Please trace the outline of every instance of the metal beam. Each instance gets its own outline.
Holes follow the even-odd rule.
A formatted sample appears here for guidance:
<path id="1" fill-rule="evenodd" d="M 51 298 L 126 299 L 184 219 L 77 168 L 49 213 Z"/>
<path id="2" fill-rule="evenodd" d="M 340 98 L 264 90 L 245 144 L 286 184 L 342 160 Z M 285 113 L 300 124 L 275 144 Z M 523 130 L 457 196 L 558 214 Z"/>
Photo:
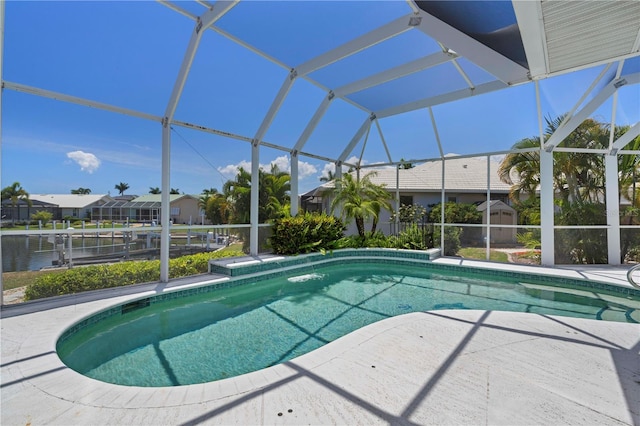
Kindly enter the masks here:
<path id="1" fill-rule="evenodd" d="M 260 153 L 259 144 L 255 140 L 252 144 L 251 157 L 251 182 L 250 203 L 250 225 L 251 223 L 250 232 L 250 254 L 257 257 L 259 250 L 258 243 L 259 231 L 258 227 L 259 217 L 259 191 L 253 189 L 257 189 L 259 185 L 259 155 Z"/>
<path id="2" fill-rule="evenodd" d="M 380 27 L 325 53 L 311 59 L 296 67 L 297 70 L 300 75 L 306 75 L 356 53 L 411 29 L 414 15 L 413 13 L 396 19 Z"/>
<path id="3" fill-rule="evenodd" d="M 297 152 L 301 150 L 308 140 L 310 136 L 319 122 L 326 112 L 328 108 L 330 103 L 335 97 L 333 92 L 329 92 L 329 94 L 324 98 L 314 114 L 303 131 L 301 135 L 297 141 L 293 149 L 293 152 Z"/>
<path id="4" fill-rule="evenodd" d="M 202 36 L 205 30 L 237 4 L 237 0 L 232 2 L 219 2 L 220 7 L 215 7 L 206 11 L 202 16 L 198 17 L 184 55 L 183 60 L 162 120 L 162 167 L 161 220 L 162 224 L 160 258 L 160 282 L 169 282 L 170 216 L 170 154 L 171 136 L 170 127 L 174 115 Z"/>
<path id="5" fill-rule="evenodd" d="M 553 168 L 553 152 L 540 150 L 540 197 L 541 235 L 541 262 L 542 266 L 553 266 L 555 263 L 555 250 L 554 243 L 555 239 L 554 218 L 554 207 Z"/>
<path id="6" fill-rule="evenodd" d="M 3 74 L 4 42 L 5 18 L 5 3 L 3 0 L 0 4 L 0 83 L 2 80 Z M 0 163 L 1 165 L 2 139 L 2 108 L 3 90 L 4 84 L 0 91 Z M 3 292 L 4 288 L 3 285 L 3 277 L 2 279 L 3 271 L 2 264 L 0 261 L 0 306 L 4 305 Z M 0 233 L 0 260 L 2 257 L 2 252 L 1 243 L 2 237 Z"/>
<path id="7" fill-rule="evenodd" d="M 640 122 L 638 122 L 612 144 L 610 154 L 613 155 L 619 150 L 623 148 L 639 135 L 640 135 Z"/>
<path id="8" fill-rule="evenodd" d="M 544 150 L 551 151 L 557 146 L 573 131 L 604 103 L 618 88 L 628 84 L 637 84 L 640 80 L 640 73 L 635 73 L 612 81 L 604 87 L 579 111 L 568 120 L 558 129 L 551 135 L 544 145 Z"/>
<path id="9" fill-rule="evenodd" d="M 225 1 L 217 2 L 215 7 L 206 11 L 203 15 L 197 18 L 195 26 L 190 39 L 175 83 L 164 115 L 171 121 L 177 107 L 177 104 L 181 95 L 198 47 L 202 36 L 205 30 L 235 6 L 239 0 L 229 2 Z"/>
<path id="10" fill-rule="evenodd" d="M 4 81 L 3 88 L 15 91 L 66 102 L 117 113 L 149 120 L 158 122 L 162 122 L 162 117 L 155 115 L 137 111 L 108 104 L 94 101 L 78 97 L 38 88 L 22 84 Z"/>
<path id="11" fill-rule="evenodd" d="M 352 151 L 363 136 L 370 126 L 372 121 L 377 117 L 373 114 L 366 118 L 358 130 L 342 153 L 338 158 L 338 162 L 343 163 L 347 157 Z"/>
<path id="12" fill-rule="evenodd" d="M 388 158 L 389 162 L 393 161 L 384 136 L 379 123 L 379 120 L 376 119 L 375 122 L 379 135 Z"/>
<path id="13" fill-rule="evenodd" d="M 282 84 L 280 89 L 261 123 L 254 137 L 254 140 L 260 142 L 264 137 L 267 131 L 285 99 L 297 76 L 296 70 L 292 70 L 287 76 Z"/>
<path id="14" fill-rule="evenodd" d="M 275 64 L 287 70 L 293 69 L 293 67 L 264 52 L 241 39 L 231 34 L 216 26 L 211 26 L 209 29 L 216 32 L 224 37 Z M 159 3 L 191 19 L 196 20 L 197 16 L 175 4 L 164 0 L 159 0 Z M 324 85 L 306 75 L 299 73 L 299 77 L 305 80 L 324 91 L 328 92 L 331 90 Z M 368 113 L 372 111 L 347 97 L 339 97 L 344 101 L 353 106 Z"/>
<path id="15" fill-rule="evenodd" d="M 378 118 L 384 118 L 395 115 L 415 110 L 429 107 L 469 97 L 491 92 L 509 87 L 501 81 L 497 80 L 476 86 L 474 89 L 467 88 L 437 96 L 403 104 L 374 112 Z"/>
<path id="16" fill-rule="evenodd" d="M 529 75 L 529 70 L 517 63 L 507 58 L 457 29 L 447 24 L 435 17 L 423 11 L 419 14 L 420 22 L 417 27 L 430 37 L 440 42 L 450 48 L 459 54 L 498 78 L 506 84 L 511 85 L 525 82 L 530 80 Z"/>
<path id="17" fill-rule="evenodd" d="M 435 66 L 451 61 L 458 57 L 455 53 L 449 52 L 440 52 L 415 60 L 368 77 L 345 85 L 338 88 L 334 91 L 337 96 L 343 96 L 385 83 Z"/>
<path id="18" fill-rule="evenodd" d="M 532 79 L 544 78 L 549 74 L 548 53 L 547 49 L 542 10 L 541 1 L 512 1 L 513 6 L 525 51 L 530 73 Z"/>
<path id="19" fill-rule="evenodd" d="M 285 99 L 297 76 L 297 72 L 292 69 L 283 82 L 279 91 L 262 121 L 256 133 L 252 142 L 252 171 L 254 167 L 253 161 L 259 161 L 259 146 L 267 131 Z M 253 193 L 259 194 L 259 178 L 252 173 L 251 186 L 252 190 L 250 211 L 251 213 L 251 227 L 250 234 L 251 238 L 256 238 L 255 245 L 252 239 L 250 242 L 251 255 L 258 255 L 258 250 L 257 241 L 258 235 L 259 217 L 258 213 L 259 209 L 259 198 L 256 194 L 255 198 Z M 291 205 L 290 207 L 292 216 L 297 214 L 297 201 L 294 203 L 294 198 L 297 200 L 298 186 L 298 159 L 296 153 L 295 160 L 292 155 L 291 162 Z M 294 205 L 296 206 L 294 214 Z"/>
<path id="20" fill-rule="evenodd" d="M 607 224 L 608 226 L 607 231 L 608 265 L 621 265 L 621 259 L 620 218 L 618 160 L 617 155 L 605 155 L 605 179 L 606 189 L 605 194 L 606 200 Z"/>

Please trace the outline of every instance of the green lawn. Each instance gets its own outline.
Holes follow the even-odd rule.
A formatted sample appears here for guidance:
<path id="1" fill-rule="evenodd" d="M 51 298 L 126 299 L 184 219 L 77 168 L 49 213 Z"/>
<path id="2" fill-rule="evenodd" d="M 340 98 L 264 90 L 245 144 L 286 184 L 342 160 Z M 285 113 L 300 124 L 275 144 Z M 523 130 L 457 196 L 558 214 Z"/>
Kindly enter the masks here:
<path id="1" fill-rule="evenodd" d="M 470 247 L 468 248 L 463 248 L 458 251 L 458 255 L 459 255 L 465 258 L 473 259 L 486 260 L 486 248 L 474 248 Z M 493 261 L 507 263 L 508 261 L 508 256 L 506 253 L 494 250 L 490 250 L 490 260 Z"/>
<path id="2" fill-rule="evenodd" d="M 49 274 L 61 273 L 67 270 L 66 268 L 64 269 L 29 271 L 9 272 L 5 272 L 2 274 L 3 286 L 3 290 L 8 290 L 20 287 L 26 286 L 35 280 L 38 276 L 42 275 Z"/>
<path id="3" fill-rule="evenodd" d="M 3 226 L 1 229 L 4 231 L 8 231 L 27 230 L 26 225 L 16 225 L 14 226 Z M 85 222 L 85 229 L 89 230 L 93 230 L 97 229 L 95 222 Z M 101 226 L 99 229 L 109 230 L 113 227 L 111 223 L 105 223 L 107 224 L 101 222 Z M 66 221 L 62 226 L 60 220 L 56 224 L 56 229 L 61 230 L 66 229 Z M 42 227 L 43 230 L 53 230 L 53 226 L 51 222 Z M 77 229 L 82 229 L 82 225 L 72 221 L 71 226 Z M 28 230 L 39 230 L 38 225 L 29 225 Z M 121 228 L 125 226 L 122 224 L 116 223 L 114 228 Z"/>

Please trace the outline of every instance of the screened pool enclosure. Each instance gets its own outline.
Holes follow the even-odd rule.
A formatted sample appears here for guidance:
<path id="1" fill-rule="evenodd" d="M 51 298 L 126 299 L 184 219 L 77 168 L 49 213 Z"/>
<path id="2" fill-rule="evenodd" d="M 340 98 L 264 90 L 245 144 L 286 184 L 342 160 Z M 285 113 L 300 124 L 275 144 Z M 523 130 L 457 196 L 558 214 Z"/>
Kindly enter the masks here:
<path id="1" fill-rule="evenodd" d="M 616 265 L 624 263 L 640 238 L 640 1 L 242 1 L 76 2 L 2 2 L 2 150 L 6 162 L 14 146 L 45 151 L 52 142 L 68 142 L 68 150 L 79 149 L 90 139 L 105 162 L 127 163 L 132 176 L 144 175 L 162 191 L 161 223 L 169 223 L 169 192 L 197 179 L 196 189 L 212 187 L 233 177 L 227 166 L 240 165 L 251 172 L 250 253 L 259 254 L 258 177 L 260 168 L 275 164 L 291 174 L 291 214 L 298 214 L 300 196 L 323 184 L 317 178 L 330 172 L 337 177 L 348 171 L 364 176 L 369 170 L 393 170 L 388 186 L 397 210 L 401 196 L 416 200 L 428 193 L 436 202 L 460 201 L 473 192 L 488 218 L 495 200 L 507 204 L 530 202 L 527 221 L 478 223 L 481 247 L 492 248 L 498 235 L 530 234 L 540 241 L 541 264 L 549 266 L 574 261 L 564 254 L 585 249 L 583 241 L 599 241 L 604 248 L 601 256 L 586 261 Z M 162 227 L 161 281 L 168 281 L 169 227 Z M 470 175 L 471 166 L 452 172 L 466 158 L 478 172 Z M 112 176 L 102 192 L 128 176 Z M 49 177 L 57 180 L 56 164 L 52 162 Z"/>

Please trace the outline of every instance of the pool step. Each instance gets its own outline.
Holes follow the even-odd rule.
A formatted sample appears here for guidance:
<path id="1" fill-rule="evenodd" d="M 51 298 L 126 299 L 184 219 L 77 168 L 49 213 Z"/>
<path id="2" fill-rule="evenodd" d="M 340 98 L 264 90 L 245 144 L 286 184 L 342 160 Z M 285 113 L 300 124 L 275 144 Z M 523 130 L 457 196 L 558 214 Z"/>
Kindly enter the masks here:
<path id="1" fill-rule="evenodd" d="M 600 310 L 596 315 L 597 319 L 608 321 L 629 322 L 633 322 L 640 323 L 640 313 L 637 309 L 633 309 L 623 310 L 618 308 L 612 307 L 605 307 Z"/>

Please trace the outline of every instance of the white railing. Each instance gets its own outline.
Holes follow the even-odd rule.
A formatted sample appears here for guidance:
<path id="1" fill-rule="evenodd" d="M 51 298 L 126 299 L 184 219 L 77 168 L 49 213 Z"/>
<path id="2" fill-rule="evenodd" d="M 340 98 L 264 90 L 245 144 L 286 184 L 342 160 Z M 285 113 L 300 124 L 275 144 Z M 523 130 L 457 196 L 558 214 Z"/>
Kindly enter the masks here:
<path id="1" fill-rule="evenodd" d="M 635 270 L 640 270 L 640 264 L 637 264 L 628 270 L 627 274 L 627 278 L 630 284 L 635 287 L 639 289 L 640 289 L 640 283 L 638 283 L 634 281 L 632 276 Z"/>

